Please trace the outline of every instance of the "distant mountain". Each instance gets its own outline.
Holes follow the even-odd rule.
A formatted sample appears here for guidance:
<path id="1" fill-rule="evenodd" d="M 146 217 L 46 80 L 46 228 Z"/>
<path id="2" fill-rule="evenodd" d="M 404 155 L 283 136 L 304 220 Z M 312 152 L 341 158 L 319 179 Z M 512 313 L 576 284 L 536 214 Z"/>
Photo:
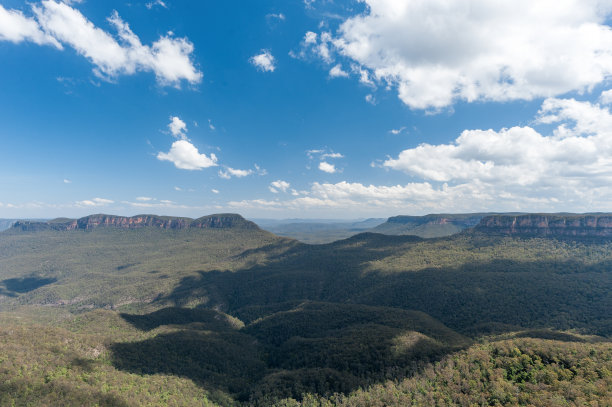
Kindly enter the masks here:
<path id="1" fill-rule="evenodd" d="M 310 244 L 319 244 L 328 243 L 347 238 L 354 235 L 368 230 L 384 222 L 384 218 L 369 218 L 371 219 L 351 221 L 316 219 L 309 220 L 304 219 L 271 220 L 267 219 L 255 220 L 258 225 L 271 232 L 279 236 L 288 237 Z"/>
<path id="2" fill-rule="evenodd" d="M 475 228 L 475 231 L 489 234 L 516 235 L 557 236 L 609 237 L 612 237 L 612 214 L 597 213 L 591 214 L 564 214 L 534 214 L 512 215 L 495 215 L 484 217 Z"/>
<path id="3" fill-rule="evenodd" d="M 41 222 L 45 222 L 48 220 L 46 219 L 0 219 L 0 232 L 11 228 L 16 222 L 21 221 Z"/>
<path id="4" fill-rule="evenodd" d="M 370 232 L 392 235 L 413 235 L 428 238 L 449 236 L 475 226 L 479 223 L 481 219 L 491 213 L 473 213 L 471 214 L 433 214 L 422 216 L 399 216 L 391 217 L 385 222 L 371 229 Z"/>
<path id="5" fill-rule="evenodd" d="M 12 229 L 27 231 L 56 230 L 89 230 L 101 227 L 113 227 L 127 229 L 136 229 L 146 227 L 153 227 L 163 229 L 212 228 L 224 229 L 228 228 L 251 229 L 259 229 L 255 223 L 248 221 L 238 214 L 217 214 L 205 216 L 195 219 L 183 217 L 172 217 L 152 215 L 138 215 L 129 217 L 101 214 L 97 214 L 77 219 L 59 218 L 45 222 L 35 221 L 17 221 L 12 224 Z"/>
<path id="6" fill-rule="evenodd" d="M 16 221 L 15 219 L 0 219 L 0 231 L 2 231 L 10 228 Z"/>

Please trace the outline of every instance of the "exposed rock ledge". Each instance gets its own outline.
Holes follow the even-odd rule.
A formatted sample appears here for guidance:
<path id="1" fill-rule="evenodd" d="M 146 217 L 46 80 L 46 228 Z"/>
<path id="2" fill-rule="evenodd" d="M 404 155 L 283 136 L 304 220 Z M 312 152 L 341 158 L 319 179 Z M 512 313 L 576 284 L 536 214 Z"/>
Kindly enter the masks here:
<path id="1" fill-rule="evenodd" d="M 114 227 L 128 229 L 134 229 L 146 227 L 153 227 L 163 229 L 211 228 L 222 229 L 234 228 L 243 229 L 259 229 L 256 224 L 245 219 L 241 215 L 235 214 L 219 214 L 204 216 L 197 219 L 193 219 L 184 217 L 171 217 L 151 215 L 139 215 L 128 217 L 101 214 L 97 214 L 77 219 L 58 218 L 47 222 L 17 221 L 13 224 L 12 229 L 28 231 L 49 230 L 89 230 L 101 227 Z"/>
<path id="2" fill-rule="evenodd" d="M 507 235 L 563 236 L 608 237 L 612 237 L 612 214 L 527 214 L 523 215 L 496 215 L 484 217 L 475 228 L 475 231 Z"/>

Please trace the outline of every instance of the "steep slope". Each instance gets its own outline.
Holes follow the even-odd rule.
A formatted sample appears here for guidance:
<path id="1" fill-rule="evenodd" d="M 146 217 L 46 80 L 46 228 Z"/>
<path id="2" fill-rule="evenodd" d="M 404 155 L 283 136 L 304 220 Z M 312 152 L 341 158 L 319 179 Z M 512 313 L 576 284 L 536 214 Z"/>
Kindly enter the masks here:
<path id="1" fill-rule="evenodd" d="M 2 231 L 10 228 L 17 220 L 15 219 L 0 219 L 0 231 Z"/>
<path id="2" fill-rule="evenodd" d="M 256 250 L 268 246 L 291 246 L 296 242 L 276 237 L 237 215 L 213 215 L 197 219 L 154 217 L 138 217 L 126 218 L 95 215 L 75 221 L 58 220 L 45 223 L 22 223 L 0 234 L 0 309 L 30 304 L 79 307 L 114 307 L 149 303 L 170 293 L 182 279 L 198 271 L 224 270 L 236 270 L 264 260 L 268 255 L 274 255 L 274 250 Z"/>
<path id="3" fill-rule="evenodd" d="M 612 237 L 612 214 L 526 214 L 524 215 L 497 215 L 484 217 L 475 228 L 475 232 L 489 234 L 564 237 L 568 236 L 575 237 Z"/>

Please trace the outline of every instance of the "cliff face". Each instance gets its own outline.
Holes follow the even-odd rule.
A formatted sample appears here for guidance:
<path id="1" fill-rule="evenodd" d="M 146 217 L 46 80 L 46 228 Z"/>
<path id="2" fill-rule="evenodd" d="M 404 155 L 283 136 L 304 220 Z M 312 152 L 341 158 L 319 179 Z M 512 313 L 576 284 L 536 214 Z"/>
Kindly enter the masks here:
<path id="1" fill-rule="evenodd" d="M 485 216 L 485 214 L 474 214 L 434 214 L 422 216 L 400 216 L 390 217 L 386 222 L 390 224 L 415 225 L 415 226 L 427 224 L 436 225 L 444 225 L 451 224 L 466 228 L 475 226 Z"/>
<path id="2" fill-rule="evenodd" d="M 104 227 L 111 227 L 127 229 L 135 229 L 147 227 L 152 227 L 162 229 L 212 228 L 219 229 L 235 228 L 244 229 L 259 229 L 255 223 L 248 221 L 238 214 L 221 214 L 205 216 L 194 220 L 195 219 L 180 217 L 165 217 L 153 215 L 139 215 L 131 217 L 127 217 L 101 214 L 97 214 L 77 219 L 56 219 L 46 222 L 17 221 L 13 224 L 12 229 L 28 231 L 51 230 L 61 230 L 65 231 L 76 230 L 89 230 Z"/>
<path id="3" fill-rule="evenodd" d="M 513 216 L 507 215 L 497 215 L 484 217 L 475 228 L 476 231 L 507 235 L 565 236 L 606 237 L 612 237 L 612 214 L 572 215 L 544 214 L 530 214 Z"/>

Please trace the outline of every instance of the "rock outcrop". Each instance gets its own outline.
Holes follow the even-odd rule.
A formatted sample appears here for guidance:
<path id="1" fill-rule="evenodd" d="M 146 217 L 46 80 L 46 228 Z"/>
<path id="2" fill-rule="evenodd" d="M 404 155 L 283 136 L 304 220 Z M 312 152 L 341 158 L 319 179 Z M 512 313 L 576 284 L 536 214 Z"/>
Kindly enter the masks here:
<path id="1" fill-rule="evenodd" d="M 607 237 L 612 237 L 612 214 L 527 214 L 523 215 L 496 215 L 484 217 L 474 229 L 478 232 L 508 235 L 559 236 Z"/>
<path id="2" fill-rule="evenodd" d="M 149 227 L 164 229 L 181 229 L 194 228 L 207 229 L 211 228 L 216 229 L 227 229 L 231 228 L 246 229 L 259 229 L 256 224 L 245 219 L 241 216 L 237 214 L 219 214 L 204 216 L 197 219 L 182 217 L 171 217 L 151 215 L 138 215 L 129 217 L 101 214 L 97 214 L 77 219 L 58 218 L 47 222 L 18 221 L 13 224 L 12 229 L 27 231 L 54 230 L 64 231 L 77 230 L 89 230 L 104 227 L 111 227 L 127 229 L 135 229 Z"/>

